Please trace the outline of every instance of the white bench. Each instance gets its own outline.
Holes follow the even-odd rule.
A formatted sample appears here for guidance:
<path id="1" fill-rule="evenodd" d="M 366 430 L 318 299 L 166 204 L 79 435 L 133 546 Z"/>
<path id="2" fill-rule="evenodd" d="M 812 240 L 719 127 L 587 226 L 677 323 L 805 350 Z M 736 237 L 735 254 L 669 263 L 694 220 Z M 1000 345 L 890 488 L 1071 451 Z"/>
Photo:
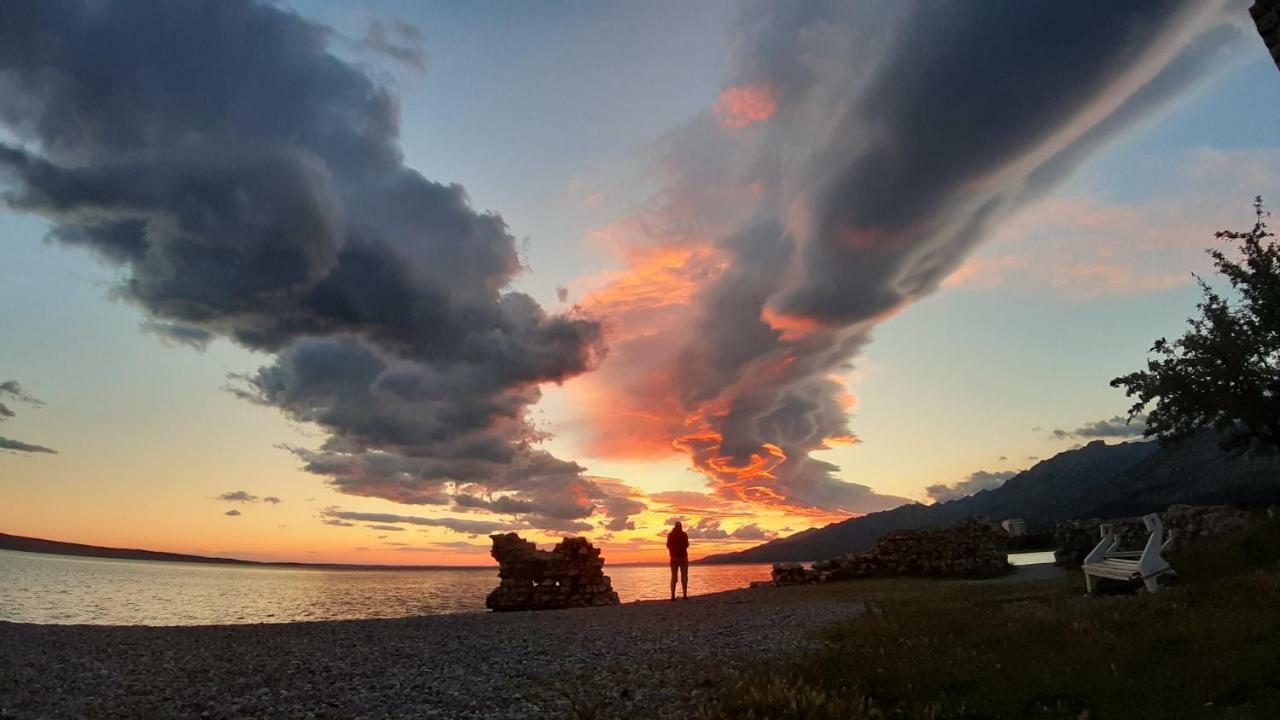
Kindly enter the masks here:
<path id="1" fill-rule="evenodd" d="M 1170 566 L 1161 556 L 1161 551 L 1172 541 L 1172 537 L 1165 541 L 1162 523 L 1158 515 L 1153 513 L 1144 517 L 1143 522 L 1150 534 L 1142 551 L 1117 551 L 1120 541 L 1110 524 L 1102 524 L 1101 529 L 1101 540 L 1084 560 L 1082 568 L 1085 576 L 1088 593 L 1094 593 L 1094 577 L 1126 581 L 1141 580 L 1148 591 L 1153 593 L 1158 590 L 1158 576 L 1170 570 Z"/>

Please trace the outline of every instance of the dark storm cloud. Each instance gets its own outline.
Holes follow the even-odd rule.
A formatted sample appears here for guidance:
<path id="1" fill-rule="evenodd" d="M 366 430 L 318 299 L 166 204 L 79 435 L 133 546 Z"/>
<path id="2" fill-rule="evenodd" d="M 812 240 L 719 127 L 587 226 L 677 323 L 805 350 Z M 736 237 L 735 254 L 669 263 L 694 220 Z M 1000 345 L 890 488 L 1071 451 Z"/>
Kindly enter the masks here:
<path id="1" fill-rule="evenodd" d="M 832 380 L 870 340 L 873 325 L 934 291 L 1003 218 L 1052 189 L 1097 149 L 1191 86 L 1239 34 L 1220 3 L 1173 0 L 1151 4 L 1102 3 L 1082 9 L 1062 3 L 896 3 L 873 7 L 843 2 L 755 3 L 736 25 L 734 85 L 765 88 L 777 102 L 777 112 L 750 127 L 725 129 L 706 115 L 668 139 L 666 195 L 680 200 L 665 211 L 671 224 L 719 233 L 726 223 L 740 230 L 714 235 L 729 267 L 695 299 L 698 322 L 676 372 L 686 411 L 712 401 L 729 411 L 709 413 L 711 428 L 722 437 L 684 443 L 721 496 L 770 504 L 869 512 L 905 501 L 835 477 L 836 465 L 810 457 L 828 437 L 849 437 L 848 409 L 836 402 L 843 388 Z M 787 457 L 761 482 L 746 483 L 735 469 L 778 458 L 771 445 Z M 752 188 L 753 206 L 732 188 Z"/>
<path id="2" fill-rule="evenodd" d="M 950 485 L 942 483 L 931 485 L 925 488 L 927 495 L 936 502 L 943 502 L 971 495 L 983 490 L 998 488 L 1003 485 L 1006 480 L 1018 474 L 1019 471 L 986 471 L 980 470 L 972 473 L 963 479 Z"/>
<path id="3" fill-rule="evenodd" d="M 243 0 L 198 0 L 180 3 L 96 2 L 18 2 L 0 5 L 0 117 L 18 142 L 0 145 L 0 177 L 9 180 L 2 199 L 10 208 L 50 219 L 52 241 L 85 248 L 123 269 L 123 281 L 113 292 L 149 313 L 143 328 L 173 343 L 202 348 L 218 336 L 276 357 L 268 366 L 235 379 L 237 394 L 323 428 L 330 438 L 319 450 L 294 450 L 310 470 L 327 478 L 338 491 L 419 504 L 449 505 L 452 492 L 508 494 L 547 507 L 553 492 L 580 477 L 581 468 L 533 447 L 541 437 L 525 418 L 542 382 L 560 382 L 590 368 L 603 351 L 598 323 L 573 315 L 549 315 L 530 296 L 505 289 L 522 270 L 515 241 L 500 215 L 474 211 L 462 186 L 433 182 L 402 163 L 397 100 L 388 89 L 328 50 L 335 33 L 277 6 Z M 425 63 L 421 32 L 401 21 L 374 19 L 365 40 L 369 48 L 419 68 Z"/>
<path id="4" fill-rule="evenodd" d="M 1146 429 L 1145 417 L 1141 416 L 1130 420 L 1125 417 L 1117 415 L 1109 419 L 1087 423 L 1073 430 L 1055 429 L 1052 434 L 1053 439 L 1074 439 L 1125 438 L 1139 437 L 1143 435 Z"/>
<path id="5" fill-rule="evenodd" d="M 57 451 L 46 447 L 3 437 L 0 437 L 0 449 L 26 453 L 34 453 L 57 454 Z"/>
<path id="6" fill-rule="evenodd" d="M 937 287 L 997 218 L 1060 180 L 1099 143 L 1187 85 L 1203 69 L 1205 57 L 1234 36 L 1229 31 L 1207 47 L 1191 44 L 1184 52 L 1196 62 L 1178 63 L 1180 34 L 1210 4 L 1183 0 L 1148 4 L 1102 3 L 1085 12 L 1075 5 L 1048 3 L 931 3 L 897 25 L 898 33 L 874 77 L 843 106 L 833 139 L 812 170 L 826 181 L 812 201 L 815 236 L 803 251 L 804 281 L 780 299 L 780 309 L 843 325 L 871 319 Z M 1125 73 L 1171 46 L 1160 65 L 1172 68 L 1176 78 L 1152 74 L 1139 86 L 1124 89 Z M 1084 119 L 1089 126 L 1065 139 L 1057 135 Z"/>

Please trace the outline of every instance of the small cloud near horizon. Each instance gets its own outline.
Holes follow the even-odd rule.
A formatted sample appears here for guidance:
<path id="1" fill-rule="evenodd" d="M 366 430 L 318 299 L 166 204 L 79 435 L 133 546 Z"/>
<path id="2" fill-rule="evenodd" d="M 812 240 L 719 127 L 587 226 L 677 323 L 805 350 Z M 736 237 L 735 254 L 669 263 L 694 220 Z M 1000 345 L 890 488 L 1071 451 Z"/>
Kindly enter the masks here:
<path id="1" fill-rule="evenodd" d="M 231 517 L 238 517 L 242 515 L 241 511 L 234 509 L 226 511 L 223 515 Z"/>
<path id="2" fill-rule="evenodd" d="M 926 494 L 937 503 L 958 499 L 984 490 L 997 488 L 1001 486 L 1010 478 L 1017 475 L 1019 471 L 990 471 L 980 470 L 972 473 L 965 478 L 952 484 L 938 483 L 925 488 Z"/>
<path id="3" fill-rule="evenodd" d="M 262 502 L 272 504 L 279 504 L 283 502 L 281 498 L 274 496 L 259 497 L 243 490 L 224 492 L 215 499 L 226 502 L 251 503 Z"/>
<path id="4" fill-rule="evenodd" d="M 0 383 L 0 398 L 6 399 L 12 403 L 20 403 L 39 408 L 45 406 L 44 402 L 24 391 L 17 380 L 8 380 Z M 0 437 L 0 450 L 7 450 L 15 453 L 44 454 L 58 454 L 58 451 L 51 448 L 6 437 Z M 0 401 L 0 423 L 16 417 L 16 412 L 4 403 Z"/>
<path id="5" fill-rule="evenodd" d="M 1125 438 L 1141 437 L 1146 431 L 1146 415 L 1141 415 L 1130 420 L 1120 415 L 1116 415 L 1109 419 L 1087 423 L 1073 430 L 1055 429 L 1051 435 L 1052 439 L 1058 440 L 1077 439 Z"/>
<path id="6" fill-rule="evenodd" d="M 58 454 L 58 451 L 44 446 L 28 443 L 21 441 L 0 436 L 0 449 L 26 453 Z"/>

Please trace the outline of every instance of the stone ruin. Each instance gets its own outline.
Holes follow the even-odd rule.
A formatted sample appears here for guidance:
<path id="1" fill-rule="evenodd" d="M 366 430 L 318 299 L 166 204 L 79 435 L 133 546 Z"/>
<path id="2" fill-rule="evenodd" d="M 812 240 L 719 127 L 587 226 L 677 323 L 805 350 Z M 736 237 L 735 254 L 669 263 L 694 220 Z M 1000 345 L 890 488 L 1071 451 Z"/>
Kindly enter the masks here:
<path id="1" fill-rule="evenodd" d="M 1003 574 L 1010 569 L 1007 558 L 1008 535 L 998 524 L 986 519 L 969 519 L 953 527 L 939 530 L 901 530 L 883 536 L 869 553 L 846 555 L 814 564 L 809 569 L 798 563 L 776 563 L 773 569 L 773 585 L 790 585 L 855 579 L 865 577 L 900 575 L 921 576 L 987 577 Z"/>
<path id="2" fill-rule="evenodd" d="M 1141 517 L 1125 517 L 1106 520 L 1096 518 L 1059 522 L 1055 528 L 1055 565 L 1073 568 L 1081 566 L 1085 557 L 1100 541 L 1100 524 L 1110 523 L 1120 540 L 1119 550 L 1142 550 L 1149 536 Z M 1172 532 L 1172 541 L 1166 553 L 1175 551 L 1189 542 L 1199 539 L 1241 530 L 1251 522 L 1253 515 L 1247 511 L 1223 505 L 1203 506 L 1176 504 L 1160 514 L 1167 540 Z"/>
<path id="3" fill-rule="evenodd" d="M 584 538 L 565 538 L 550 551 L 539 550 L 534 543 L 521 538 L 515 533 L 492 535 L 491 555 L 499 564 L 500 585 L 486 597 L 486 607 L 495 611 L 537 610 L 619 604 L 618 594 L 612 590 L 610 578 L 603 574 L 604 559 L 600 557 L 600 551 Z"/>

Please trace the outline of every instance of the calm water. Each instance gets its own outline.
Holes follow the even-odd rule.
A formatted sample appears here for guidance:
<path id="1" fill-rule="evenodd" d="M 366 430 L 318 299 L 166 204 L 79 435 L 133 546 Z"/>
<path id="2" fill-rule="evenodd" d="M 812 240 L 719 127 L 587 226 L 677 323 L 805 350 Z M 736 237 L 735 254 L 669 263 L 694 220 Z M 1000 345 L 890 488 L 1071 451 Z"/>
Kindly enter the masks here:
<path id="1" fill-rule="evenodd" d="M 88 558 L 0 551 L 0 621 L 69 624 L 113 624 L 184 625 L 398 617 L 484 610 L 484 598 L 497 584 L 497 568 L 380 571 L 274 568 Z M 612 566 L 605 569 L 622 601 L 665 598 L 668 594 L 669 572 L 666 566 Z M 769 578 L 771 565 L 726 565 L 691 568 L 689 592 L 699 594 L 746 587 L 751 581 Z"/>
<path id="2" fill-rule="evenodd" d="M 496 568 L 378 571 L 271 568 L 69 557 L 0 550 L 0 621 L 67 624 L 160 625 L 189 625 L 399 617 L 484 610 L 484 596 L 497 585 Z M 664 566 L 614 566 L 605 568 L 623 602 L 667 597 L 670 571 Z M 753 580 L 769 579 L 770 564 L 693 566 L 690 573 L 690 595 L 745 588 Z M 1013 563 L 1045 562 L 1045 552 L 1010 556 Z"/>

